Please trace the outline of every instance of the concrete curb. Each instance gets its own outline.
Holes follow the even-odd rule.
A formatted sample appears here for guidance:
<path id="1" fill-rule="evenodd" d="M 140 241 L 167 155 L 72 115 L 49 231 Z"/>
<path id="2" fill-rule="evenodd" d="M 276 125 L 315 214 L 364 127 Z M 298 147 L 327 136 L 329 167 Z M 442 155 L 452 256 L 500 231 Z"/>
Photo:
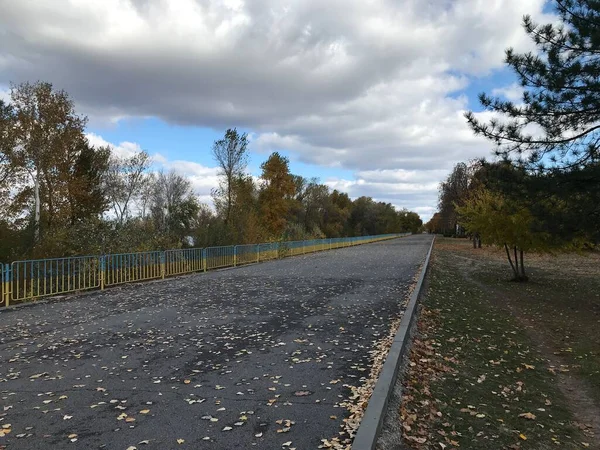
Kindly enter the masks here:
<path id="1" fill-rule="evenodd" d="M 410 331 L 418 310 L 417 305 L 429 263 L 430 258 L 435 240 L 435 235 L 424 262 L 415 287 L 410 297 L 399 327 L 392 344 L 374 389 L 352 445 L 351 450 L 375 450 L 380 431 L 385 418 L 389 399 L 393 392 L 400 366 L 407 350 L 410 337 Z"/>

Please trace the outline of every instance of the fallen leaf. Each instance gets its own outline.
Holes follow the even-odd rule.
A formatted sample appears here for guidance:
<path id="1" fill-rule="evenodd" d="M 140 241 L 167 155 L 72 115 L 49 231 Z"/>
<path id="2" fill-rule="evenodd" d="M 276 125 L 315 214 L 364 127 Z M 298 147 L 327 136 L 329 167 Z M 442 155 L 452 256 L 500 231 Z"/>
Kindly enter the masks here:
<path id="1" fill-rule="evenodd" d="M 297 391 L 293 394 L 296 396 L 306 396 L 311 395 L 311 392 L 309 391 Z"/>

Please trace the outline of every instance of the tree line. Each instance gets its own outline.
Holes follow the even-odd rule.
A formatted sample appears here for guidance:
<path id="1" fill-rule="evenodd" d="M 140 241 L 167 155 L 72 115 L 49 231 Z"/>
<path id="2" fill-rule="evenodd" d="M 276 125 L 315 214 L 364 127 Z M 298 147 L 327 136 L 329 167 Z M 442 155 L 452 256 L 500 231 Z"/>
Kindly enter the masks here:
<path id="1" fill-rule="evenodd" d="M 600 244 L 600 36 L 600 3 L 592 0 L 554 0 L 554 7 L 560 18 L 558 24 L 537 24 L 527 15 L 522 24 L 539 51 L 520 54 L 511 49 L 506 50 L 506 64 L 514 71 L 523 89 L 521 102 L 511 102 L 481 93 L 480 100 L 484 108 L 496 117 L 487 123 L 479 121 L 475 113 L 469 111 L 465 116 L 473 131 L 496 144 L 496 159 L 490 162 L 484 159 L 456 165 L 449 177 L 440 184 L 438 211 L 425 226 L 428 231 L 454 236 L 471 235 L 475 246 L 483 242 L 504 249 L 515 281 L 527 281 L 524 254 L 528 252 L 552 252 L 570 249 L 594 248 Z"/>
<path id="2" fill-rule="evenodd" d="M 200 202 L 189 180 L 178 173 L 153 170 L 151 157 L 144 150 L 127 157 L 117 155 L 108 147 L 93 147 L 85 137 L 87 118 L 78 114 L 68 93 L 54 89 L 48 82 L 11 85 L 9 101 L 0 101 L 0 254 L 0 261 L 36 258 L 238 244 L 418 231 L 422 224 L 418 214 L 403 209 L 398 211 L 390 204 L 363 197 L 353 200 L 345 193 L 331 189 L 315 178 L 309 179 L 290 173 L 289 160 L 275 151 L 262 163 L 260 177 L 253 177 L 248 171 L 248 135 L 231 128 L 212 147 L 212 155 L 219 168 L 219 185 L 212 190 L 214 208 Z"/>

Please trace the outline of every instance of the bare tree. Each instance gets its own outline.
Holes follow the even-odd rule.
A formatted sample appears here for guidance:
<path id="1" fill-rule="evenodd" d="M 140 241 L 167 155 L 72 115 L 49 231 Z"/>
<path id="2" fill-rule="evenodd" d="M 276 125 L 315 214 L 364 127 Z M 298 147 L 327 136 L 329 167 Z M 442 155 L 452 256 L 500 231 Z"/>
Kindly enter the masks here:
<path id="1" fill-rule="evenodd" d="M 189 228 L 189 224 L 195 218 L 186 216 L 188 212 L 194 212 L 194 207 L 197 203 L 189 180 L 173 171 L 172 171 L 167 173 L 159 172 L 155 178 L 151 189 L 150 208 L 153 218 L 158 229 L 164 232 L 172 232 L 176 228 Z"/>
<path id="2" fill-rule="evenodd" d="M 117 222 L 120 226 L 130 217 L 132 213 L 131 209 L 134 202 L 142 193 L 144 187 L 148 180 L 148 176 L 146 172 L 150 165 L 151 161 L 149 155 L 144 151 L 142 151 L 128 158 L 113 157 L 110 162 L 109 169 L 106 178 L 106 192 L 116 217 Z"/>
<path id="3" fill-rule="evenodd" d="M 220 176 L 224 177 L 218 189 L 213 190 L 213 196 L 217 207 L 224 215 L 225 224 L 228 224 L 231 218 L 231 212 L 234 201 L 235 180 L 242 177 L 247 166 L 248 159 L 247 150 L 248 141 L 246 133 L 240 134 L 235 128 L 226 130 L 224 138 L 214 142 L 212 149 L 213 156 L 220 168 Z"/>
<path id="4" fill-rule="evenodd" d="M 155 173 L 149 173 L 146 177 L 146 179 L 142 186 L 140 190 L 139 197 L 139 203 L 141 215 L 142 219 L 145 219 L 150 210 L 156 182 L 157 182 L 156 175 Z"/>

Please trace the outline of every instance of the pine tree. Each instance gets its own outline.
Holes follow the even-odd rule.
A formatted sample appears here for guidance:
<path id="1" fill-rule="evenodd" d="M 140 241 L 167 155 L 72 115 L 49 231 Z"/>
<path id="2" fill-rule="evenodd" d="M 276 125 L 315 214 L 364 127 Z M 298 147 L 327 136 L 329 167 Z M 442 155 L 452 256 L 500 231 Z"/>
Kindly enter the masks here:
<path id="1" fill-rule="evenodd" d="M 524 29 L 537 46 L 539 52 L 519 54 L 512 49 L 507 49 L 505 62 L 516 74 L 524 91 L 521 104 L 481 94 L 479 98 L 485 109 L 498 114 L 502 119 L 495 119 L 487 123 L 480 122 L 472 111 L 465 114 L 473 131 L 490 139 L 498 146 L 496 153 L 502 157 L 516 159 L 530 168 L 541 170 L 550 168 L 559 169 L 571 169 L 597 163 L 600 159 L 600 0 L 553 0 L 561 21 L 558 25 L 549 24 L 541 25 L 534 23 L 530 16 L 525 16 L 523 20 Z"/>

